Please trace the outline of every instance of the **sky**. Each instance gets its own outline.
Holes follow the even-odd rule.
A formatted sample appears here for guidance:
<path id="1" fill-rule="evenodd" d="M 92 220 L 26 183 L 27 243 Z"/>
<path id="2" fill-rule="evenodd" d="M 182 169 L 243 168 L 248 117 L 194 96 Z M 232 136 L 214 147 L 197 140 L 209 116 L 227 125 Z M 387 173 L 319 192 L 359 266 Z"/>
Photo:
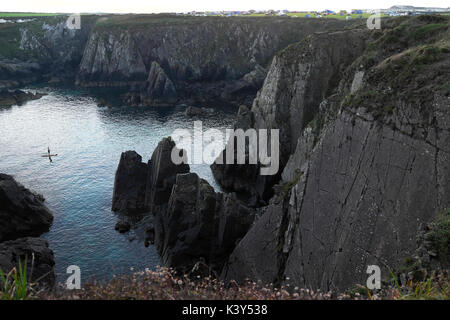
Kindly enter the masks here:
<path id="1" fill-rule="evenodd" d="M 450 5 L 448 0 L 381 0 L 374 1 L 348 0 L 306 0 L 223 0 L 219 1 L 207 0 L 118 0 L 79 0 L 75 1 L 59 0 L 16 0 L 10 1 L 2 0 L 0 11 L 7 12 L 53 12 L 76 13 L 96 13 L 100 12 L 109 13 L 148 13 L 171 12 L 206 11 L 233 10 L 265 10 L 269 9 L 280 10 L 284 9 L 289 10 L 297 10 L 301 11 L 331 9 L 331 10 L 368 9 L 388 8 L 394 5 L 406 5 L 436 7 L 447 7 Z"/>

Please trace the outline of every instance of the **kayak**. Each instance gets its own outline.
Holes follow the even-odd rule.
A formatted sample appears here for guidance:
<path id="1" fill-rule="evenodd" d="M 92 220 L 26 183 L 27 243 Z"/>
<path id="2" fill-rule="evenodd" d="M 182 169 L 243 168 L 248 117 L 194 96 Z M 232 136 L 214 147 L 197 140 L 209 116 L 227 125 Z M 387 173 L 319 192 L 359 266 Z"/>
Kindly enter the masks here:
<path id="1" fill-rule="evenodd" d="M 51 155 L 46 154 L 41 156 L 42 157 L 49 157 L 50 156 L 51 157 L 58 156 L 58 154 L 49 154 Z"/>

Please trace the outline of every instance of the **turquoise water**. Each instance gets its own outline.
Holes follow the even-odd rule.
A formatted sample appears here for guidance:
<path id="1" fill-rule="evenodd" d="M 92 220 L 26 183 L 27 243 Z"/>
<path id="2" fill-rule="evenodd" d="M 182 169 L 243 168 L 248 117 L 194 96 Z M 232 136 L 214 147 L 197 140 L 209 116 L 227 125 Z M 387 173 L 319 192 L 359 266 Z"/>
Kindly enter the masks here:
<path id="1" fill-rule="evenodd" d="M 64 282 L 66 278 L 66 269 L 70 264 L 81 267 L 82 281 L 107 279 L 114 274 L 128 273 L 132 269 L 155 268 L 160 262 L 154 246 L 145 248 L 139 226 L 126 235 L 115 232 L 114 227 L 119 218 L 110 208 L 114 181 L 114 176 L 122 151 L 135 150 L 147 161 L 160 140 L 170 135 L 177 128 L 193 129 L 193 119 L 185 116 L 183 107 L 163 108 L 136 108 L 126 107 L 98 108 L 93 98 L 79 92 L 43 88 L 50 93 L 39 100 L 29 101 L 26 105 L 0 109 L 0 172 L 10 174 L 27 187 L 43 195 L 47 205 L 54 214 L 54 223 L 49 232 L 42 237 L 48 240 L 55 254 L 56 269 L 58 280 Z M 233 126 L 235 112 L 218 111 L 202 117 L 204 129 L 213 128 L 224 130 Z M 207 180 L 217 189 L 208 164 L 191 166 L 191 170 Z M 47 153 L 47 146 L 57 155 L 51 163 L 40 155 Z"/>

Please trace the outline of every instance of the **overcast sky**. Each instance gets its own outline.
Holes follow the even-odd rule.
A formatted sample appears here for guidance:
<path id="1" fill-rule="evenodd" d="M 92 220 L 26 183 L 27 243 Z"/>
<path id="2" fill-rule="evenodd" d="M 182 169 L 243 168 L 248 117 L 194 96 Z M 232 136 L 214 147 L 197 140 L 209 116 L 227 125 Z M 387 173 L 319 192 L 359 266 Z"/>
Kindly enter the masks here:
<path id="1" fill-rule="evenodd" d="M 119 1 L 111 0 L 79 0 L 75 1 L 59 0 L 1 0 L 0 11 L 9 12 L 64 12 L 68 13 L 89 12 L 124 13 L 144 13 L 175 12 L 200 11 L 266 9 L 309 10 L 318 10 L 329 9 L 333 10 L 362 8 L 367 9 L 387 8 L 393 5 L 407 5 L 437 7 L 445 7 L 449 6 L 449 0 L 380 0 L 374 1 L 346 0 L 310 0 L 306 1 L 302 0 L 224 0 L 220 1 L 206 0 L 123 0 Z"/>

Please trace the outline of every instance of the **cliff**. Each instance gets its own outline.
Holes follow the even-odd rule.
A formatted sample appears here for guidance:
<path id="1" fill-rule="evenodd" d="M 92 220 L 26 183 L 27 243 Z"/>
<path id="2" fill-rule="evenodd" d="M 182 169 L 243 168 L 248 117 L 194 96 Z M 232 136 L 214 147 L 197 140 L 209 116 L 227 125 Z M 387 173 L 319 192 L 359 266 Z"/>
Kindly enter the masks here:
<path id="1" fill-rule="evenodd" d="M 177 174 L 174 170 L 162 188 L 164 200 L 152 208 L 155 218 L 156 244 L 166 264 L 187 270 L 200 258 L 216 271 L 224 264 L 221 277 L 226 281 L 256 281 L 341 292 L 358 284 L 366 284 L 368 265 L 379 265 L 383 280 L 389 280 L 392 272 L 403 270 L 405 261 L 417 261 L 418 265 L 432 266 L 433 270 L 448 270 L 448 233 L 437 231 L 436 224 L 447 229 L 450 203 L 449 151 L 450 137 L 449 88 L 450 18 L 438 16 L 421 16 L 412 18 L 385 19 L 382 30 L 354 29 L 316 33 L 295 44 L 289 46 L 274 57 L 263 84 L 250 109 L 243 105 L 239 109 L 235 128 L 280 129 L 280 173 L 271 177 L 259 176 L 259 165 L 212 165 L 213 173 L 220 184 L 241 196 L 246 193 L 245 204 L 233 195 L 217 195 L 206 182 L 191 174 Z M 216 238 L 225 239 L 221 225 L 223 217 L 242 222 L 238 233 L 229 233 L 228 246 Z M 150 163 L 154 166 L 159 154 L 169 153 L 156 150 Z M 222 211 L 224 198 L 228 198 L 230 210 Z M 436 219 L 445 211 L 444 218 Z M 165 75 L 173 75 L 166 69 Z"/>
<path id="2" fill-rule="evenodd" d="M 340 76 L 343 72 L 364 50 L 369 33 L 364 29 L 354 29 L 356 30 L 319 33 L 313 35 L 300 42 L 290 46 L 274 57 L 268 73 L 262 88 L 258 93 L 249 112 L 238 114 L 237 126 L 245 130 L 249 128 L 260 129 L 280 129 L 280 173 L 295 149 L 297 140 L 303 129 L 314 117 L 318 112 L 320 102 L 332 92 L 338 85 Z M 242 166 L 213 164 L 211 167 L 216 178 L 223 186 L 229 190 L 249 193 L 252 197 L 267 200 L 273 195 L 271 191 L 272 187 L 280 178 L 280 174 L 274 177 L 263 177 L 258 175 L 259 167 L 247 165 Z"/>
<path id="3" fill-rule="evenodd" d="M 85 45 L 96 16 L 83 16 L 81 30 L 71 30 L 66 27 L 67 16 L 55 16 L 53 17 L 39 17 L 23 23 L 6 23 L 0 24 L 0 87 L 15 87 L 30 83 L 46 81 L 56 82 L 65 81 L 73 82 L 80 62 L 83 55 Z"/>
<path id="4" fill-rule="evenodd" d="M 139 106 L 181 103 L 203 105 L 210 104 L 229 104 L 250 103 L 261 86 L 272 58 L 277 52 L 315 32 L 341 29 L 354 23 L 330 19 L 297 19 L 273 17 L 192 17 L 165 15 L 115 15 L 89 16 L 81 15 L 81 30 L 71 30 L 65 27 L 67 16 L 45 17 L 22 23 L 9 23 L 0 25 L 0 83 L 10 87 L 33 82 L 44 81 L 57 82 L 65 80 L 83 87 L 110 87 L 125 92 L 124 100 L 127 104 Z M 156 78 L 162 87 L 154 87 Z"/>
<path id="5" fill-rule="evenodd" d="M 289 158 L 269 205 L 260 209 L 261 216 L 232 253 L 223 274 L 224 279 L 242 280 L 246 277 L 263 281 L 329 290 L 344 290 L 358 283 L 365 284 L 367 265 L 380 265 L 383 279 L 390 279 L 390 270 L 398 270 L 407 258 L 414 255 L 417 248 L 416 235 L 440 213 L 450 206 L 450 135 L 449 90 L 449 17 L 423 16 L 408 19 L 386 20 L 382 30 L 370 32 L 367 44 L 353 62 L 336 74 L 338 83 L 334 90 L 325 83 L 317 86 L 319 92 L 311 92 L 307 99 L 289 99 L 287 104 L 283 98 L 296 90 L 305 78 L 301 73 L 283 86 L 273 86 L 282 79 L 279 65 L 290 65 L 289 56 L 292 51 L 301 57 L 302 46 L 290 47 L 276 57 L 252 110 L 256 117 L 260 113 L 263 126 L 271 127 L 272 118 L 284 117 L 287 128 L 285 137 L 288 144 L 282 153 Z M 366 32 L 360 32 L 350 44 L 364 43 Z M 300 64 L 298 69 L 306 71 L 307 78 L 314 83 L 314 72 L 308 72 L 307 66 Z M 345 66 L 344 60 L 338 58 L 338 64 Z M 277 107 L 281 104 L 285 107 L 284 111 Z M 435 256 L 431 259 L 449 259 Z"/>

